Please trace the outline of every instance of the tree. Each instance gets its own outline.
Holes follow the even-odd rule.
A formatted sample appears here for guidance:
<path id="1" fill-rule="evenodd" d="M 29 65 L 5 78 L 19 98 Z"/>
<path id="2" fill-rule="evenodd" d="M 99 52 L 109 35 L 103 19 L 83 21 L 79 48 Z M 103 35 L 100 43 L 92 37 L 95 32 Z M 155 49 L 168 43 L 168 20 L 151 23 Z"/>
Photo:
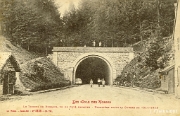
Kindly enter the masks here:
<path id="1" fill-rule="evenodd" d="M 11 6 L 7 9 L 9 10 L 4 11 L 4 23 L 8 29 L 6 31 L 7 35 L 11 40 L 11 41 L 28 49 L 34 51 L 38 52 L 42 52 L 40 53 L 47 51 L 47 46 L 52 45 L 50 44 L 56 45 L 57 38 L 60 38 L 62 34 L 63 26 L 61 18 L 60 20 L 60 15 L 57 8 L 54 3 L 53 0 L 33 0 L 29 1 L 25 0 L 14 0 L 10 2 Z"/>
<path id="2" fill-rule="evenodd" d="M 85 46 L 92 46 L 92 41 L 102 42 L 102 46 L 111 47 L 119 47 L 132 45 L 136 42 L 146 40 L 150 38 L 154 35 L 157 37 L 160 36 L 164 37 L 172 34 L 173 27 L 174 11 L 173 1 L 165 0 L 82 0 L 78 8 L 75 8 L 73 4 L 71 4 L 70 10 L 66 12 L 62 19 L 60 18 L 60 14 L 57 7 L 55 5 L 53 0 L 13 0 L 11 4 L 7 10 L 4 10 L 4 23 L 7 28 L 7 34 L 13 42 L 23 46 L 29 50 L 31 50 L 39 52 L 44 52 L 53 46 Z M 159 35 L 154 34 L 158 33 Z"/>
<path id="3" fill-rule="evenodd" d="M 75 40 L 84 42 L 85 41 L 87 42 L 95 40 L 97 42 L 101 41 L 104 46 L 121 46 L 133 44 L 141 40 L 145 40 L 149 38 L 154 33 L 159 29 L 159 33 L 162 33 L 162 36 L 166 36 L 172 33 L 171 31 L 172 25 L 168 27 L 164 20 L 173 19 L 173 2 L 169 2 L 160 0 L 110 0 L 112 1 L 106 0 L 101 0 L 103 1 L 95 0 L 96 1 L 91 0 L 89 1 L 85 0 L 80 3 L 80 5 L 78 9 L 73 8 L 65 17 L 66 21 L 65 26 L 66 24 L 66 29 L 67 35 L 69 39 L 76 38 Z M 165 16 L 169 18 L 165 18 L 164 14 L 169 14 Z M 170 6 L 168 11 L 167 8 L 168 6 Z M 163 13 L 167 11 L 169 13 Z"/>
<path id="4" fill-rule="evenodd" d="M 148 50 L 148 55 L 146 57 L 146 61 L 145 62 L 147 66 L 151 68 L 151 70 L 155 70 L 159 68 L 158 65 L 158 64 L 157 60 L 162 56 L 164 51 L 163 48 L 161 48 L 158 42 L 157 43 L 157 39 L 155 42 L 150 43 L 150 48 Z"/>

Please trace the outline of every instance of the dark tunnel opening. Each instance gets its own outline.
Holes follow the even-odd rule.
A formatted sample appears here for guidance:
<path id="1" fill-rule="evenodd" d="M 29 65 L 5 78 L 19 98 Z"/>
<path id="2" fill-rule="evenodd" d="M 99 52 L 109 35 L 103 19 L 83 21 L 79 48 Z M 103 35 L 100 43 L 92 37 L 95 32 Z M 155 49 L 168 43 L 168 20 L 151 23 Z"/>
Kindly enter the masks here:
<path id="1" fill-rule="evenodd" d="M 89 84 L 90 80 L 91 79 L 92 79 L 94 84 L 98 84 L 97 83 L 98 78 L 103 79 L 105 79 L 106 85 L 110 85 L 111 80 L 110 75 L 110 71 L 109 67 L 105 61 L 99 58 L 95 57 L 90 57 L 88 58 L 87 58 L 80 62 L 80 63 L 77 68 L 75 75 L 75 78 L 81 78 L 82 82 L 82 84 Z"/>

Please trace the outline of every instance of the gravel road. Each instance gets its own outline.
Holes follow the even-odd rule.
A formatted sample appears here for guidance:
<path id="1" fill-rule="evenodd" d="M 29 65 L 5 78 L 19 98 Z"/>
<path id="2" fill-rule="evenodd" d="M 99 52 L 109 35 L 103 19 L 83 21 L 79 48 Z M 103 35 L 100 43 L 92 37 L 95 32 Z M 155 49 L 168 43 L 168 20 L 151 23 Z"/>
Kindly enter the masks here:
<path id="1" fill-rule="evenodd" d="M 98 85 L 93 85 L 92 89 L 89 85 L 83 85 L 81 86 L 75 87 L 62 90 L 54 91 L 43 93 L 36 94 L 28 96 L 21 96 L 21 98 L 4 101 L 0 102 L 1 108 L 0 116 L 27 116 L 32 115 L 43 116 L 47 115 L 48 116 L 87 116 L 85 115 L 94 116 L 149 116 L 147 115 L 159 116 L 163 115 L 164 116 L 168 115 L 169 116 L 176 116 L 180 115 L 180 100 L 174 98 L 174 96 L 169 94 L 164 94 L 149 92 L 142 90 L 136 90 L 128 88 L 124 88 L 108 86 L 104 87 L 98 87 Z"/>

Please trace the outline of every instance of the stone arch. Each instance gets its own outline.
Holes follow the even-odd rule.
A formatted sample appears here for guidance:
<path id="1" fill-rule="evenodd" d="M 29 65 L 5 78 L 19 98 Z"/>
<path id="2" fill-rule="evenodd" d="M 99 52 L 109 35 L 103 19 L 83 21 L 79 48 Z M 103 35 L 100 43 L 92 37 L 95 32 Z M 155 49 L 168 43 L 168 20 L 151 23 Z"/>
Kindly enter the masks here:
<path id="1" fill-rule="evenodd" d="M 98 58 L 102 60 L 107 64 L 109 69 L 110 69 L 109 75 L 110 81 L 110 85 L 114 84 L 113 83 L 113 81 L 116 77 L 116 72 L 113 61 L 107 56 L 104 55 L 100 53 L 86 53 L 80 56 L 74 61 L 72 65 L 73 67 L 72 82 L 74 85 L 75 81 L 76 71 L 78 67 L 79 64 L 86 59 L 91 57 L 96 58 Z"/>

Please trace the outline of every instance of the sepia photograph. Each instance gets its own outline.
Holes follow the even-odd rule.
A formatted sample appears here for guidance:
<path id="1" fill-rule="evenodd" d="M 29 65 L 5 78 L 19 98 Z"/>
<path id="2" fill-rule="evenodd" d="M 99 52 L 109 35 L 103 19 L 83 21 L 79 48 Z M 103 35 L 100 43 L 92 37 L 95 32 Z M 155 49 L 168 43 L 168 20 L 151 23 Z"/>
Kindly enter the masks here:
<path id="1" fill-rule="evenodd" d="M 0 116 L 180 116 L 180 0 L 0 0 Z"/>

